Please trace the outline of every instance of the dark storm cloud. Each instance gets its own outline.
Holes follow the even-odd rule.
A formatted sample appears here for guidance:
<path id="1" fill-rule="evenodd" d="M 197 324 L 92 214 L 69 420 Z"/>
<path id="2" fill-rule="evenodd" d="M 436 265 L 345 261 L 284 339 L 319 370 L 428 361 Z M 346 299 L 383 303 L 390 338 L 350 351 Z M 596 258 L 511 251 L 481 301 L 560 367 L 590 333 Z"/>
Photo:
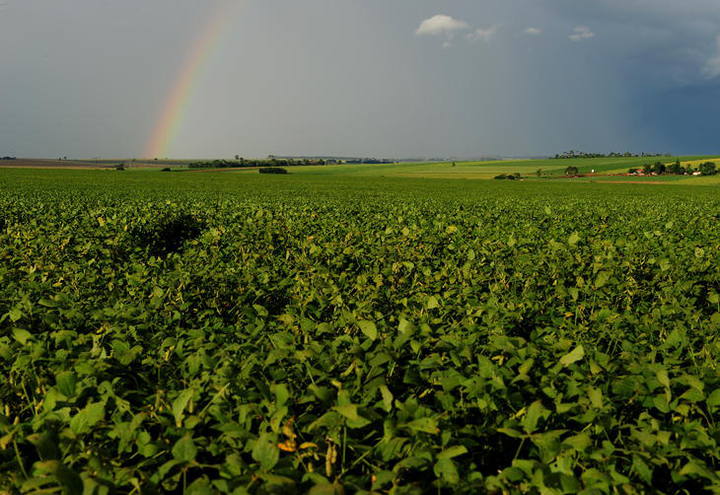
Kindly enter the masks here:
<path id="1" fill-rule="evenodd" d="M 648 144 L 658 149 L 680 152 L 711 153 L 719 151 L 713 137 L 720 129 L 713 116 L 720 108 L 717 97 L 720 91 L 720 2 L 713 0 L 691 0 L 680 2 L 668 0 L 557 0 L 545 2 L 547 12 L 567 22 L 592 21 L 600 41 L 598 49 L 602 57 L 609 62 L 609 67 L 624 84 L 626 93 L 630 96 L 627 118 L 648 137 Z"/>

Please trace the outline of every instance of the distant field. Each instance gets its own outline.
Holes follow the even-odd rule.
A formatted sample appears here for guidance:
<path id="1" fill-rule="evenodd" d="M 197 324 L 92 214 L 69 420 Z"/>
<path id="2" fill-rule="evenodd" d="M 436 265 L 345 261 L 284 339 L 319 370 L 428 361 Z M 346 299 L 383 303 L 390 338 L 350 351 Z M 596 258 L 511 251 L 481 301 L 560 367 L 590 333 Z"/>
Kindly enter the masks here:
<path id="1" fill-rule="evenodd" d="M 124 160 L 68 160 L 48 159 L 20 158 L 15 160 L 0 160 L 0 168 L 47 168 L 70 169 L 104 169 L 111 168 L 122 163 L 128 168 L 162 168 L 170 166 L 185 166 L 189 162 L 181 161 L 150 161 L 136 162 Z"/>
<path id="2" fill-rule="evenodd" d="M 576 166 L 581 174 L 624 174 L 631 168 L 639 168 L 646 164 L 660 160 L 669 163 L 678 159 L 685 163 L 698 164 L 718 157 L 681 156 L 674 157 L 563 159 L 504 160 L 500 161 L 454 162 L 409 162 L 389 164 L 349 164 L 314 166 L 297 166 L 287 167 L 292 175 L 324 176 L 373 177 L 421 178 L 432 179 L 493 179 L 496 175 L 520 173 L 524 178 L 535 179 L 539 171 L 543 177 L 561 177 L 568 166 Z M 0 167 L 11 168 L 111 168 L 119 163 L 124 163 L 129 170 L 137 169 L 150 171 L 168 167 L 188 173 L 210 173 L 214 172 L 248 174 L 257 173 L 256 167 L 240 168 L 187 170 L 188 160 L 164 160 L 137 162 L 118 160 L 80 160 L 70 161 L 27 159 L 10 161 L 0 161 Z M 672 179 L 664 178 L 644 178 L 649 181 L 664 181 Z M 704 183 L 708 184 L 715 183 L 705 179 Z"/>
<path id="3" fill-rule="evenodd" d="M 694 177 L 682 177 L 678 180 L 677 184 L 688 185 L 720 185 L 720 175 L 714 175 L 716 176 Z"/>
<path id="4" fill-rule="evenodd" d="M 76 169 L 103 168 L 107 168 L 109 165 L 103 165 L 86 161 L 64 160 L 42 159 L 18 159 L 14 160 L 0 160 L 0 168 L 53 168 Z"/>
<path id="5" fill-rule="evenodd" d="M 594 170 L 597 174 L 614 173 L 625 173 L 631 168 L 638 168 L 647 163 L 653 163 L 659 158 L 615 158 L 544 160 L 516 160 L 473 162 L 447 162 L 356 165 L 336 165 L 297 167 L 289 168 L 290 174 L 328 176 L 427 178 L 440 179 L 491 179 L 500 174 L 520 173 L 524 177 L 531 179 L 536 178 L 536 174 L 540 169 L 542 176 L 561 177 L 568 166 L 576 166 L 581 174 L 589 174 Z M 685 162 L 698 159 L 698 157 L 665 157 L 660 159 L 669 163 L 677 159 Z M 256 173 L 249 170 L 234 170 L 238 173 Z M 705 157 L 700 162 L 717 158 Z M 646 180 L 652 180 L 657 178 L 646 178 Z"/>

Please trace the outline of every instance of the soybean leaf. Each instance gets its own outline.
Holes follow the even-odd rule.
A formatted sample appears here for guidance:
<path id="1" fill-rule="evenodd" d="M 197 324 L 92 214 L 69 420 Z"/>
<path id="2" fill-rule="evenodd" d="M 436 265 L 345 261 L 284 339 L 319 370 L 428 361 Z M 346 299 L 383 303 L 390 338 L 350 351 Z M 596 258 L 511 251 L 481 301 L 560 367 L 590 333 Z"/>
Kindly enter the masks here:
<path id="1" fill-rule="evenodd" d="M 581 345 L 579 345 L 569 353 L 564 356 L 560 359 L 560 363 L 563 367 L 567 367 L 576 362 L 581 360 L 585 355 L 584 347 Z"/>
<path id="2" fill-rule="evenodd" d="M 367 320 L 359 320 L 358 325 L 365 336 L 374 341 L 378 337 L 377 329 L 375 323 Z"/>

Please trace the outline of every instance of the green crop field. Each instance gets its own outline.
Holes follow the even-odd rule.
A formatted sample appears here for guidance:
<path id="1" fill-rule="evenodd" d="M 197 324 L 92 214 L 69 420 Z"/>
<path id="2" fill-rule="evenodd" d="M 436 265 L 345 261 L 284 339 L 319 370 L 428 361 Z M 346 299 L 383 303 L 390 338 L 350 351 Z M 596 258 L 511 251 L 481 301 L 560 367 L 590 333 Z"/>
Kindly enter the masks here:
<path id="1" fill-rule="evenodd" d="M 544 177 L 556 178 L 563 175 L 567 166 L 576 166 L 580 174 L 589 174 L 593 171 L 597 174 L 625 174 L 631 168 L 641 168 L 645 165 L 661 161 L 669 163 L 677 159 L 685 163 L 692 163 L 697 166 L 696 162 L 718 159 L 711 156 L 707 157 L 686 156 L 682 157 L 644 157 L 577 159 L 552 159 L 512 160 L 439 162 L 407 162 L 392 164 L 354 164 L 289 167 L 293 174 L 325 176 L 382 177 L 393 177 L 447 179 L 491 179 L 498 175 L 519 173 L 526 178 L 536 178 L 539 170 Z M 255 169 L 226 169 L 225 173 L 255 174 Z M 188 171 L 194 173 L 206 173 L 208 169 Z M 652 180 L 661 180 L 664 178 L 652 178 Z"/>
<path id="2" fill-rule="evenodd" d="M 370 164 L 297 165 L 289 166 L 293 174 L 302 175 L 327 176 L 427 178 L 436 179 L 492 179 L 501 174 L 518 174 L 527 179 L 555 179 L 563 177 L 568 166 L 576 167 L 579 174 L 591 174 L 592 178 L 575 178 L 581 180 L 663 181 L 684 179 L 688 185 L 706 184 L 720 184 L 720 176 L 710 176 L 701 178 L 684 176 L 646 176 L 642 178 L 612 178 L 625 174 L 632 168 L 642 169 L 644 165 L 659 161 L 668 164 L 677 160 L 696 169 L 702 162 L 710 160 L 719 161 L 717 156 L 681 156 L 677 157 L 620 157 L 565 159 L 524 159 L 481 161 L 413 162 Z M 208 173 L 219 172 L 237 174 L 257 174 L 257 166 L 241 167 L 241 163 L 229 161 L 220 168 L 212 168 L 213 160 L 201 160 L 202 167 L 189 169 L 192 160 L 161 160 L 152 162 L 131 160 L 88 160 L 82 161 L 26 160 L 21 159 L 0 163 L 0 168 L 48 168 L 69 170 L 75 168 L 95 168 L 108 169 L 120 164 L 134 171 L 157 172 L 158 168 L 171 167 L 175 172 L 192 173 Z M 272 166 L 271 160 L 259 160 L 265 166 Z"/>
<path id="3" fill-rule="evenodd" d="M 720 493 L 720 197 L 718 188 L 694 177 L 657 185 L 551 180 L 506 181 L 449 179 L 567 167 L 569 161 L 546 163 L 412 164 L 293 168 L 289 175 L 267 176 L 252 171 L 192 172 L 0 169 L 0 493 L 234 493 L 388 494 L 511 493 L 565 494 Z M 634 165 L 626 160 L 595 166 L 622 168 Z"/>

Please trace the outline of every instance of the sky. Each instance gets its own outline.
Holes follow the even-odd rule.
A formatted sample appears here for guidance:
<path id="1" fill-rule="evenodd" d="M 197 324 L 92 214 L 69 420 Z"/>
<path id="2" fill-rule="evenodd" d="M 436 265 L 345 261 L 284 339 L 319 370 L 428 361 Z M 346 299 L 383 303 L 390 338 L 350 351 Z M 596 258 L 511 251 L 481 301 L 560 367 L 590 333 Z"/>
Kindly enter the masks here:
<path id="1" fill-rule="evenodd" d="M 199 158 L 262 157 L 270 154 L 403 157 L 541 156 L 574 149 L 590 152 L 624 151 L 687 154 L 720 154 L 720 0 L 209 0 L 0 0 L 0 155 L 28 157 L 176 157 Z"/>

